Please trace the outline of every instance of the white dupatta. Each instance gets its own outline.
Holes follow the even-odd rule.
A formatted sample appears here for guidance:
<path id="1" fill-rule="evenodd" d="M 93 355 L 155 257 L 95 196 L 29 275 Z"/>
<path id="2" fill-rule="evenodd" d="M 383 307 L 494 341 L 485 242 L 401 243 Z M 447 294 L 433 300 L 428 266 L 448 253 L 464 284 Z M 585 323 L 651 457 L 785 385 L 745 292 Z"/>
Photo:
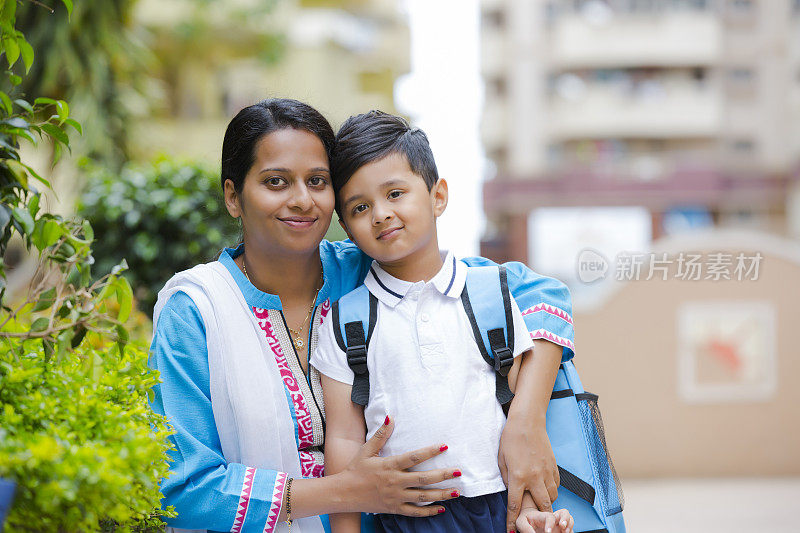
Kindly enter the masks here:
<path id="1" fill-rule="evenodd" d="M 227 462 L 285 472 L 291 477 L 301 478 L 300 467 L 293 420 L 272 350 L 233 277 L 222 263 L 215 261 L 176 274 L 159 293 L 154 315 L 154 325 L 163 306 L 175 292 L 185 292 L 197 306 L 205 324 L 209 363 L 211 403 L 224 457 Z M 325 533 L 320 520 L 316 516 L 293 521 L 292 533 Z M 275 526 L 274 532 L 288 531 L 284 522 Z M 182 532 L 206 530 L 184 530 L 167 528 L 167 531 Z"/>

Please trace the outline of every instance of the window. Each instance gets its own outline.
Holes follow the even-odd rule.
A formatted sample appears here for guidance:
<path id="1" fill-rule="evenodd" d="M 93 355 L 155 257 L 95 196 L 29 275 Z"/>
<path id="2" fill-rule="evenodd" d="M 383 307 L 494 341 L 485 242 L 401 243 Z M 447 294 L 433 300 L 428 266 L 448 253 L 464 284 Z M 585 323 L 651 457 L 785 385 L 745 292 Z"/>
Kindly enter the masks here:
<path id="1" fill-rule="evenodd" d="M 730 144 L 731 151 L 732 151 L 738 154 L 745 155 L 752 154 L 755 150 L 755 142 L 751 139 L 735 139 Z"/>
<path id="2" fill-rule="evenodd" d="M 505 97 L 507 94 L 507 84 L 506 80 L 504 76 L 496 76 L 487 80 L 487 97 Z"/>
<path id="3" fill-rule="evenodd" d="M 482 15 L 482 27 L 489 29 L 495 29 L 499 30 L 505 28 L 506 22 L 505 12 L 500 9 L 485 10 Z"/>
<path id="4" fill-rule="evenodd" d="M 756 87 L 756 73 L 754 69 L 749 67 L 740 66 L 730 68 L 726 74 L 726 86 L 728 94 L 732 96 L 751 96 L 755 93 Z"/>

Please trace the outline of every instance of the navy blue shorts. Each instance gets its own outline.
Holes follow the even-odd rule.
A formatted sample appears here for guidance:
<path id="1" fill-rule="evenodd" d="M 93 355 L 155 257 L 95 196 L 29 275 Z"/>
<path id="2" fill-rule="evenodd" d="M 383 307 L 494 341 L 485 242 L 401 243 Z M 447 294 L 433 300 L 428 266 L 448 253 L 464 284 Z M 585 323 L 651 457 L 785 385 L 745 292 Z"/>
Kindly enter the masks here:
<path id="1" fill-rule="evenodd" d="M 376 515 L 376 529 L 378 533 L 470 533 L 507 533 L 506 525 L 507 503 L 507 491 L 474 497 L 461 497 L 433 504 L 442 506 L 446 509 L 444 513 L 429 517 L 419 517 L 419 518 L 388 514 L 382 514 Z"/>

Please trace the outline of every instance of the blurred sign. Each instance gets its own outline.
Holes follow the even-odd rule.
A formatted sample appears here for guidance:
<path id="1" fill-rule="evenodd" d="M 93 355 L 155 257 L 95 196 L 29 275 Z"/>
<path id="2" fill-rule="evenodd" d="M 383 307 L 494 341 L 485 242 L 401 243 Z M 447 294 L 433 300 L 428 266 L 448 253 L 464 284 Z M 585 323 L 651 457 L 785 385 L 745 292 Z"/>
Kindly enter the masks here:
<path id="1" fill-rule="evenodd" d="M 703 403 L 764 400 L 770 399 L 775 393 L 777 382 L 775 308 L 773 304 L 764 301 L 718 302 L 689 302 L 678 308 L 678 358 L 679 374 L 678 384 L 681 397 L 689 403 Z"/>

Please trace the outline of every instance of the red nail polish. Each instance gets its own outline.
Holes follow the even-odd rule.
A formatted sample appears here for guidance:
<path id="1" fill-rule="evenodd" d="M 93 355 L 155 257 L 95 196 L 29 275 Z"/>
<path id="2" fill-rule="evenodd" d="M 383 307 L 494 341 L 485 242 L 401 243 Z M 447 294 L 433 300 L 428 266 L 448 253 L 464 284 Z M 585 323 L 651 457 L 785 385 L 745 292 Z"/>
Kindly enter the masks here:
<path id="1" fill-rule="evenodd" d="M 442 451 L 442 452 L 447 450 L 448 448 L 448 446 L 447 445 L 443 445 L 441 446 L 440 446 L 439 450 Z"/>
<path id="2" fill-rule="evenodd" d="M 453 473 L 453 477 L 460 477 L 462 474 L 460 470 L 455 470 Z"/>
<path id="3" fill-rule="evenodd" d="M 384 422 L 384 425 L 389 425 L 390 421 L 390 419 L 388 415 L 387 415 Z"/>
<path id="4" fill-rule="evenodd" d="M 452 498 L 453 496 L 454 498 L 459 496 L 459 495 L 458 491 L 452 491 L 451 494 Z"/>
<path id="5" fill-rule="evenodd" d="M 443 508 L 439 508 L 437 512 L 439 513 L 437 514 L 441 514 L 445 512 L 445 509 Z"/>

